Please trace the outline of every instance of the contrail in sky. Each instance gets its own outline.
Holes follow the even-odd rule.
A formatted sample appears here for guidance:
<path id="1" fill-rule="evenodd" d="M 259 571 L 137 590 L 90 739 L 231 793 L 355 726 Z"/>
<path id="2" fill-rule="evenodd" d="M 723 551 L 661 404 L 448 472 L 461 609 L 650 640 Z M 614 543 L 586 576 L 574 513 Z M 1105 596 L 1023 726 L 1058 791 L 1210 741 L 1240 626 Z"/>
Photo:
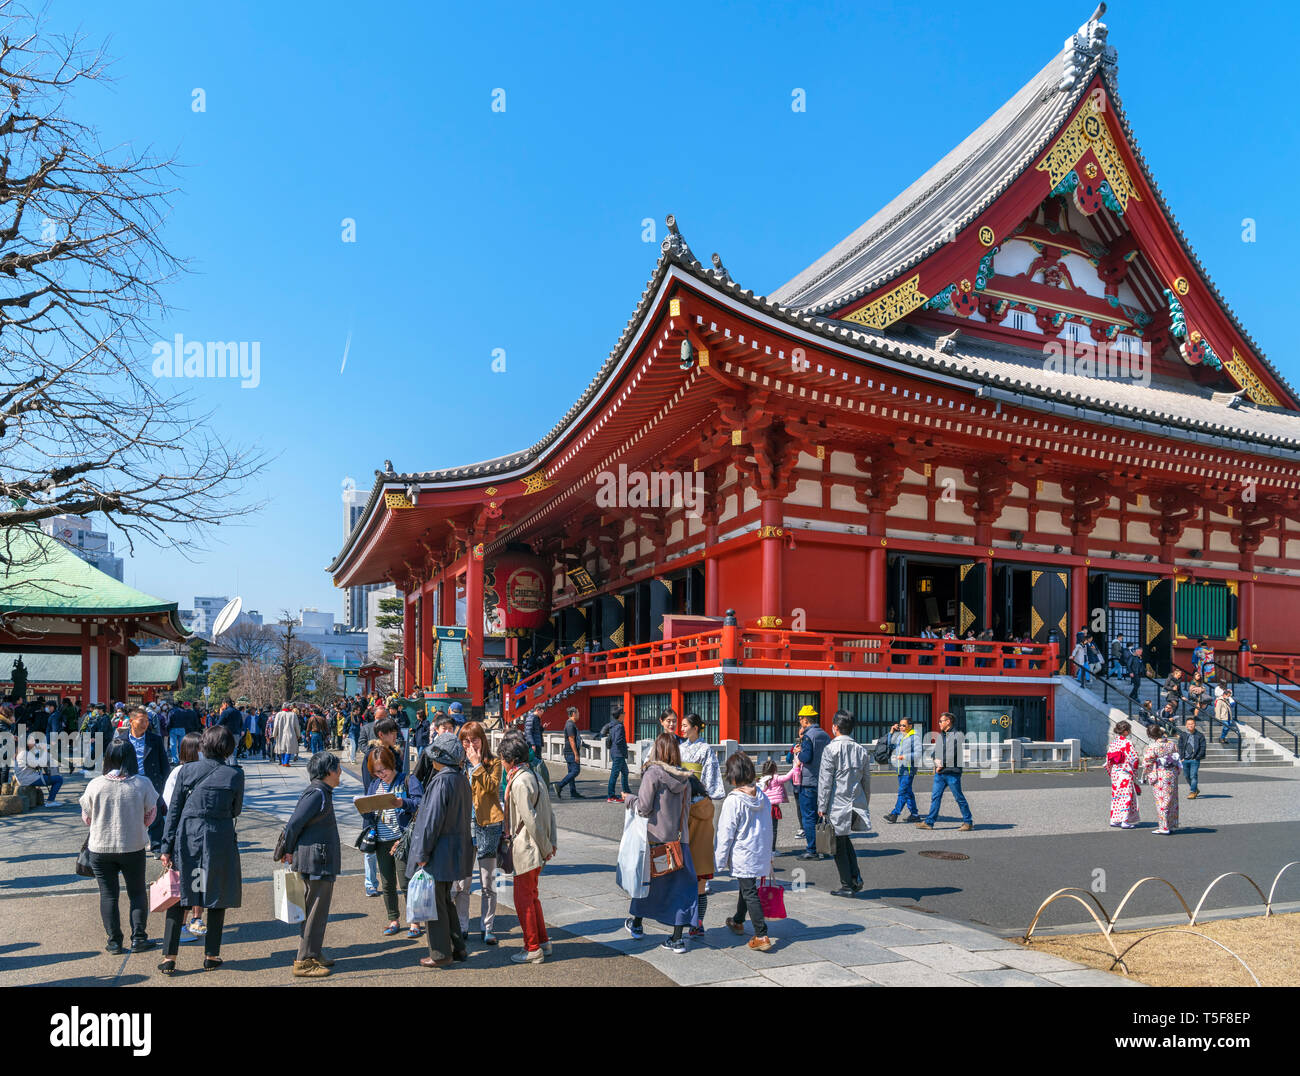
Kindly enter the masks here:
<path id="1" fill-rule="evenodd" d="M 351 332 L 349 331 L 345 343 L 345 347 L 343 355 L 342 362 L 340 369 L 340 374 L 342 374 L 346 365 L 348 354 L 350 348 Z"/>

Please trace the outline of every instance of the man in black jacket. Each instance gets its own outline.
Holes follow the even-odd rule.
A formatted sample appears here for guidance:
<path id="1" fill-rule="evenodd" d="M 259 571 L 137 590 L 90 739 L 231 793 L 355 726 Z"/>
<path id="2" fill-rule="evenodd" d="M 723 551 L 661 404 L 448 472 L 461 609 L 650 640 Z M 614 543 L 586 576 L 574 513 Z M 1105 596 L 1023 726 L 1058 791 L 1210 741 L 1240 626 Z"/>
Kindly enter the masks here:
<path id="1" fill-rule="evenodd" d="M 469 875 L 474 865 L 475 855 L 471 832 L 472 795 L 469 782 L 461 768 L 465 753 L 456 733 L 442 733 L 435 737 L 426 754 L 435 772 L 429 781 L 413 826 L 407 870 L 408 880 L 421 868 L 434 879 L 438 918 L 427 923 L 429 955 L 419 963 L 426 968 L 440 968 L 467 959 L 466 945 L 451 890 L 454 883 Z"/>
<path id="2" fill-rule="evenodd" d="M 228 761 L 233 765 L 238 765 L 236 760 L 239 754 L 238 747 L 242 742 L 243 730 L 243 714 L 235 707 L 232 698 L 226 697 L 222 702 L 223 707 L 216 723 L 227 729 L 231 735 L 233 742 L 237 745 L 237 749 Z"/>
<path id="3" fill-rule="evenodd" d="M 1135 645 L 1128 659 L 1128 670 L 1132 683 L 1130 698 L 1137 699 L 1139 694 L 1145 668 L 1145 660 L 1143 656 L 1143 648 L 1139 645 Z"/>
<path id="4" fill-rule="evenodd" d="M 166 809 L 162 799 L 162 792 L 171 769 L 166 748 L 161 737 L 151 729 L 147 711 L 139 705 L 130 712 L 129 723 L 116 738 L 130 744 L 136 753 L 138 774 L 149 780 L 158 794 L 157 815 L 149 828 L 150 850 L 155 856 L 159 853 L 164 826 Z"/>
<path id="5" fill-rule="evenodd" d="M 1199 797 L 1198 782 L 1199 767 L 1206 754 L 1207 744 L 1205 735 L 1197 730 L 1195 718 L 1188 718 L 1185 723 L 1185 730 L 1179 733 L 1179 754 L 1183 761 L 1183 766 L 1189 785 L 1189 800 Z"/>
<path id="6" fill-rule="evenodd" d="M 929 830 L 933 828 L 937 819 L 944 792 L 951 789 L 962 817 L 961 831 L 973 831 L 973 818 L 961 787 L 964 759 L 964 734 L 955 729 L 954 715 L 945 711 L 939 717 L 939 730 L 934 739 L 933 751 L 934 775 L 932 789 L 932 801 L 927 818 L 916 824 L 918 828 Z"/>
<path id="7" fill-rule="evenodd" d="M 628 747 L 624 722 L 624 712 L 622 706 L 617 704 L 612 707 L 610 721 L 605 725 L 600 734 L 603 740 L 609 745 L 611 766 L 607 792 L 607 802 L 624 803 L 623 799 L 615 796 L 616 785 L 620 774 L 622 779 L 622 787 L 625 796 L 631 794 L 628 778 L 629 774 L 627 761 Z"/>

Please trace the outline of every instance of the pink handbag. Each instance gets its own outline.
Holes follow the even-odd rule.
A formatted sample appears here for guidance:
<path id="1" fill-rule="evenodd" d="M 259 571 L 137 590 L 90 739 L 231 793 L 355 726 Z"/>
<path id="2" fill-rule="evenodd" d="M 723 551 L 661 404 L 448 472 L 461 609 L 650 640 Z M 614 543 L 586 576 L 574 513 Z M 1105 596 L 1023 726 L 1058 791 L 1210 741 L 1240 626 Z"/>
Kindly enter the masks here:
<path id="1" fill-rule="evenodd" d="M 163 911 L 178 903 L 181 897 L 181 885 L 178 871 L 173 869 L 164 872 L 150 887 L 150 908 L 152 912 Z"/>
<path id="2" fill-rule="evenodd" d="M 787 915 L 784 902 L 784 892 L 781 886 L 773 883 L 766 879 L 761 879 L 758 888 L 758 895 L 764 919 L 785 919 Z"/>

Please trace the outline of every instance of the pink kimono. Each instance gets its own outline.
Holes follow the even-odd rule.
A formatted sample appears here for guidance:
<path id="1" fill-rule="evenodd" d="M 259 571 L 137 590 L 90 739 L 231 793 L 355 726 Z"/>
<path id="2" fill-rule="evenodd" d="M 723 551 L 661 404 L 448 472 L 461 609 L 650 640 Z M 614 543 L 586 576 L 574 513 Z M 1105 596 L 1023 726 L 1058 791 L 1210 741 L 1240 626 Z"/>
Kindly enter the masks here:
<path id="1" fill-rule="evenodd" d="M 1142 778 L 1154 787 L 1156 806 L 1160 831 L 1170 831 L 1177 829 L 1179 821 L 1178 798 L 1178 776 L 1182 768 L 1177 741 L 1167 740 L 1158 740 L 1146 749 L 1142 758 Z"/>
<path id="2" fill-rule="evenodd" d="M 1107 747 L 1107 769 L 1110 776 L 1112 793 L 1109 823 L 1113 826 L 1119 826 L 1125 823 L 1132 825 L 1137 823 L 1139 819 L 1136 771 L 1139 762 L 1136 750 L 1128 739 L 1116 737 Z M 1114 761 L 1118 755 L 1120 761 Z"/>

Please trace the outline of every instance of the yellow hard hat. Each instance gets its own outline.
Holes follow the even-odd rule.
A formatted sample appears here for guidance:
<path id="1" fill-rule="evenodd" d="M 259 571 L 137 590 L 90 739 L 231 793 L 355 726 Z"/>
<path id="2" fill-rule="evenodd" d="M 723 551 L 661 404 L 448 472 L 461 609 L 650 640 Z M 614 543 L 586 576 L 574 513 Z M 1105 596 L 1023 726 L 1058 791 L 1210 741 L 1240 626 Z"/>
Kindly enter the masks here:
<path id="1" fill-rule="evenodd" d="M 801 708 L 798 714 L 799 717 L 815 717 L 819 716 L 818 713 L 812 705 L 806 705 Z"/>

